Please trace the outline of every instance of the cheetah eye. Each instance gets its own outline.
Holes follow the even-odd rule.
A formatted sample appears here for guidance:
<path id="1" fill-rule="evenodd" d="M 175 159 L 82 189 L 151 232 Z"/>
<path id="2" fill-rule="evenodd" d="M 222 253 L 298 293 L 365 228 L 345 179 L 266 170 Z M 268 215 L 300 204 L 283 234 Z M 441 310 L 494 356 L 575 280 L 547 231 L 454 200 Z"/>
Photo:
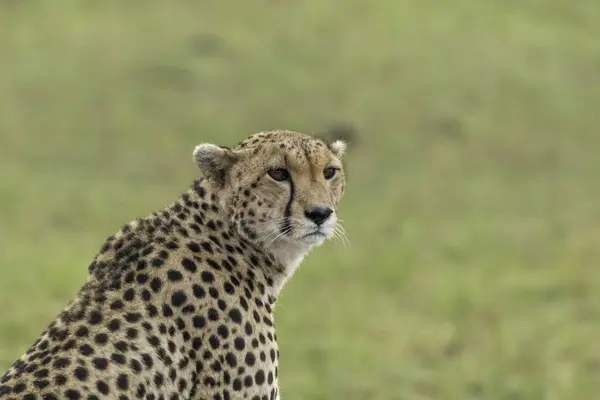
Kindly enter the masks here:
<path id="1" fill-rule="evenodd" d="M 329 167 L 324 170 L 324 176 L 326 180 L 328 180 L 332 179 L 335 175 L 337 171 L 337 168 L 333 167 Z"/>
<path id="2" fill-rule="evenodd" d="M 286 169 L 282 168 L 278 168 L 276 169 L 272 169 L 268 171 L 268 175 L 274 180 L 279 182 L 286 181 L 288 180 L 290 176 L 288 171 Z"/>

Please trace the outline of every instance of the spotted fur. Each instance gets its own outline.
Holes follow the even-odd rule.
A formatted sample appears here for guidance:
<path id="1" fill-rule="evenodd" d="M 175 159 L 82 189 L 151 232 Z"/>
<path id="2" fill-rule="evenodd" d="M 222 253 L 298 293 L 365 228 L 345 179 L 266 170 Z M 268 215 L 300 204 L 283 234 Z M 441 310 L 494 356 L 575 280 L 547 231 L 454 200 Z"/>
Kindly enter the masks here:
<path id="1" fill-rule="evenodd" d="M 48 327 L 23 356 L 14 363 L 0 381 L 0 399 L 20 400 L 89 399 L 135 399 L 158 400 L 191 399 L 225 400 L 232 399 L 271 400 L 280 399 L 278 384 L 278 350 L 273 310 L 282 287 L 312 247 L 332 237 L 337 224 L 336 210 L 346 187 L 341 159 L 346 145 L 340 141 L 329 143 L 305 134 L 287 131 L 273 131 L 254 134 L 231 149 L 210 144 L 201 144 L 194 150 L 194 159 L 203 174 L 170 206 L 127 224 L 107 239 L 90 265 L 88 277 L 76 297 Z"/>

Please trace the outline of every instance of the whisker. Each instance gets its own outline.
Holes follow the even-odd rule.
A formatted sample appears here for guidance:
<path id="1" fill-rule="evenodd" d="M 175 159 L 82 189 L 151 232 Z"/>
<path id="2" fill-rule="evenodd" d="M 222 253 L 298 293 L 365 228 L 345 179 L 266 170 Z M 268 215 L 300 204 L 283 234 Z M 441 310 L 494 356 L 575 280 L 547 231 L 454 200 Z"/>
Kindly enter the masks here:
<path id="1" fill-rule="evenodd" d="M 338 224 L 334 230 L 334 235 L 340 239 L 343 243 L 345 247 L 349 247 L 351 246 L 350 241 L 347 235 L 347 232 L 344 227 L 340 224 Z"/>

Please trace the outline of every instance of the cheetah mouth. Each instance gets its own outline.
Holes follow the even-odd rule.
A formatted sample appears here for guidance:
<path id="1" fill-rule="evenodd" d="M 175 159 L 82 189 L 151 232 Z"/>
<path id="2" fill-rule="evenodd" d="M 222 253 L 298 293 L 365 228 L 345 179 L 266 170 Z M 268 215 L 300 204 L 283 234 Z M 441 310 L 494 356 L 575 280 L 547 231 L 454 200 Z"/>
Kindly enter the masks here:
<path id="1" fill-rule="evenodd" d="M 325 235 L 322 231 L 319 230 L 319 231 L 312 232 L 304 235 L 303 237 L 321 236 L 325 236 Z"/>
<path id="2" fill-rule="evenodd" d="M 327 236 L 326 235 L 322 230 L 318 229 L 317 230 L 310 232 L 301 236 L 301 239 L 307 239 L 312 240 L 317 239 L 324 238 Z"/>

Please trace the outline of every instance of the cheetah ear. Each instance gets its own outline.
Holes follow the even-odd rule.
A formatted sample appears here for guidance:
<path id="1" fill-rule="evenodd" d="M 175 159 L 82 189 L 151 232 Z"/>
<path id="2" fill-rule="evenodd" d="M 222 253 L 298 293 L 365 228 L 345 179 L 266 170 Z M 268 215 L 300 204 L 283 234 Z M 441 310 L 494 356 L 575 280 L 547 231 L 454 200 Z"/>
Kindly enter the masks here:
<path id="1" fill-rule="evenodd" d="M 225 183 L 228 172 L 238 159 L 238 156 L 228 148 L 209 143 L 203 143 L 196 146 L 193 153 L 193 157 L 196 164 L 200 169 L 203 172 L 221 186 Z"/>
<path id="2" fill-rule="evenodd" d="M 339 158 L 340 158 L 344 155 L 347 145 L 345 141 L 341 140 L 336 140 L 332 142 L 329 145 L 330 150 Z"/>

